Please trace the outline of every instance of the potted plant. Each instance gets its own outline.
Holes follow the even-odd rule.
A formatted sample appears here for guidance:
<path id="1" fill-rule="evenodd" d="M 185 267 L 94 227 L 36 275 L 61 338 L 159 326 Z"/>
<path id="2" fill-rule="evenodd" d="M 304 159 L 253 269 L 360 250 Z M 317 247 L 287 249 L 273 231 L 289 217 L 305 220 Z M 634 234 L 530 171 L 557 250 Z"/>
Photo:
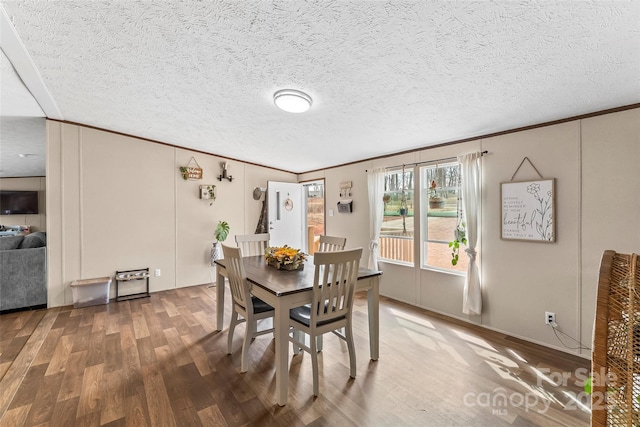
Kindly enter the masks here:
<path id="1" fill-rule="evenodd" d="M 300 270 L 304 269 L 304 262 L 307 255 L 298 249 L 292 248 L 287 245 L 280 247 L 269 247 L 265 249 L 264 258 L 268 265 L 275 267 L 278 269 L 291 270 Z"/>
<path id="2" fill-rule="evenodd" d="M 382 200 L 383 198 L 384 210 L 386 212 L 387 205 L 391 199 L 391 198 L 390 194 L 384 194 Z"/>
<path id="3" fill-rule="evenodd" d="M 219 221 L 214 231 L 214 236 L 215 240 L 213 243 L 211 251 L 211 265 L 214 265 L 215 260 L 219 258 L 219 252 L 218 243 L 225 241 L 228 236 L 230 229 L 229 224 L 225 221 Z"/>
<path id="4" fill-rule="evenodd" d="M 466 225 L 463 221 L 456 226 L 456 228 L 454 231 L 454 240 L 450 241 L 448 245 L 451 249 L 452 258 L 451 262 L 453 266 L 457 265 L 459 258 L 459 253 L 460 245 L 464 245 L 467 244 L 466 233 Z"/>
<path id="5" fill-rule="evenodd" d="M 405 216 L 408 214 L 408 209 L 406 199 L 406 195 L 405 197 L 404 192 L 401 197 L 400 206 L 398 210 L 400 215 L 404 217 Z"/>
<path id="6" fill-rule="evenodd" d="M 429 209 L 443 208 L 444 204 L 444 200 L 440 197 L 438 192 L 437 189 L 437 184 L 435 180 L 432 180 L 430 184 Z"/>

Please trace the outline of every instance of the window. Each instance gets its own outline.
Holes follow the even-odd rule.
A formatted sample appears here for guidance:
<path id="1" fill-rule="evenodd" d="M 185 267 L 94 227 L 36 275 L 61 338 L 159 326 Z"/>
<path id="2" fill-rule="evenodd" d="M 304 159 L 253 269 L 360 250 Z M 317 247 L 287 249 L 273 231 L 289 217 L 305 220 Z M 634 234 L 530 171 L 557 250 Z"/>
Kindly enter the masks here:
<path id="1" fill-rule="evenodd" d="M 380 258 L 410 264 L 414 263 L 413 243 L 414 227 L 414 179 L 413 168 L 404 170 L 398 169 L 387 171 L 385 178 L 384 207 L 384 217 L 379 239 Z"/>
<path id="2" fill-rule="evenodd" d="M 459 199 L 460 177 L 460 167 L 458 163 L 442 164 L 444 165 L 422 167 L 420 171 L 421 175 L 421 213 L 422 220 L 421 224 L 422 236 L 422 266 L 445 270 L 467 272 L 468 258 L 464 252 L 466 246 L 461 246 L 459 260 L 456 266 L 451 264 L 452 257 L 449 242 L 454 239 L 454 233 L 461 214 L 461 203 Z"/>
<path id="3" fill-rule="evenodd" d="M 325 234 L 325 209 L 324 180 L 303 183 L 306 194 L 307 224 L 307 253 L 312 254 L 319 249 L 319 236 Z"/>

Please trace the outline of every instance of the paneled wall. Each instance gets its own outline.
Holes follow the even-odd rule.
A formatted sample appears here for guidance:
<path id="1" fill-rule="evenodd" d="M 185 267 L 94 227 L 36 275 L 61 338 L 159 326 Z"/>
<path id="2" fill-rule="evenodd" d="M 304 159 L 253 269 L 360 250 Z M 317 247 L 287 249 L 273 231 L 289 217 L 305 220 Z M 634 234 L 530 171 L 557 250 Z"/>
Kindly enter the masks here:
<path id="1" fill-rule="evenodd" d="M 161 277 L 152 277 L 152 291 L 211 282 L 213 272 L 207 263 L 215 225 L 220 219 L 230 222 L 232 235 L 254 232 L 262 203 L 252 199 L 252 190 L 270 180 L 292 182 L 325 178 L 326 200 L 326 234 L 347 236 L 347 248 L 364 247 L 363 264 L 369 257 L 369 215 L 366 170 L 434 160 L 478 150 L 490 152 L 483 159 L 480 258 L 484 303 L 482 315 L 469 317 L 462 314 L 463 276 L 381 261 L 383 295 L 535 342 L 587 357 L 591 352 L 574 348 L 591 346 L 597 276 L 602 251 L 640 252 L 640 108 L 483 139 L 298 175 L 230 161 L 231 182 L 218 180 L 220 158 L 155 143 L 57 122 L 48 121 L 47 224 L 49 247 L 49 306 L 72 304 L 69 282 L 76 279 L 112 275 L 116 269 L 147 267 L 162 269 Z M 528 156 L 545 178 L 556 178 L 557 241 L 551 244 L 500 240 L 500 182 L 509 181 L 523 158 Z M 337 213 L 340 181 L 352 181 L 353 214 Z M 184 181 L 177 170 L 194 156 L 205 172 L 203 181 Z M 555 311 L 559 327 L 578 342 L 567 339 L 565 347 L 544 323 L 544 311 Z M 198 199 L 199 184 L 216 184 L 218 197 L 213 203 Z M 515 178 L 519 180 L 536 179 L 537 173 L 525 163 Z"/>
<path id="2" fill-rule="evenodd" d="M 640 251 L 640 110 L 634 109 L 442 147 L 300 175 L 300 180 L 326 179 L 327 207 L 333 207 L 337 201 L 338 183 L 344 180 L 353 181 L 354 214 L 327 215 L 327 233 L 347 236 L 349 247 L 363 246 L 368 257 L 369 239 L 366 169 L 430 161 L 479 150 L 490 152 L 483 159 L 480 252 L 479 258 L 483 287 L 483 311 L 481 316 L 466 317 L 462 312 L 464 277 L 421 268 L 381 262 L 379 267 L 383 270 L 382 293 L 390 297 L 531 341 L 587 357 L 591 351 L 577 348 L 591 346 L 598 269 L 602 252 L 608 248 L 623 252 Z M 510 181 L 523 157 L 528 157 L 545 178 L 556 178 L 556 204 L 557 238 L 555 243 L 516 242 L 500 239 L 500 183 Z M 577 341 L 565 337 L 565 345 L 558 340 L 550 327 L 544 324 L 544 311 L 554 311 L 561 330 Z M 525 162 L 514 180 L 538 179 L 537 173 Z"/>
<path id="3" fill-rule="evenodd" d="M 229 160 L 229 169 L 234 178 L 233 182 L 217 180 L 223 158 L 84 127 L 52 121 L 47 122 L 48 155 L 47 160 L 49 267 L 49 306 L 69 305 L 73 302 L 69 284 L 75 279 L 113 276 L 115 271 L 140 268 L 160 269 L 161 275 L 151 277 L 151 292 L 212 282 L 216 277 L 208 262 L 216 224 L 221 220 L 227 221 L 232 229 L 227 243 L 234 245 L 234 234 L 253 233 L 259 218 L 261 202 L 253 200 L 252 191 L 255 186 L 265 187 L 267 180 L 296 182 L 297 175 Z M 204 171 L 202 180 L 183 180 L 178 167 L 187 165 L 193 156 Z M 199 187 L 202 183 L 216 185 L 217 199 L 213 201 L 199 199 Z"/>

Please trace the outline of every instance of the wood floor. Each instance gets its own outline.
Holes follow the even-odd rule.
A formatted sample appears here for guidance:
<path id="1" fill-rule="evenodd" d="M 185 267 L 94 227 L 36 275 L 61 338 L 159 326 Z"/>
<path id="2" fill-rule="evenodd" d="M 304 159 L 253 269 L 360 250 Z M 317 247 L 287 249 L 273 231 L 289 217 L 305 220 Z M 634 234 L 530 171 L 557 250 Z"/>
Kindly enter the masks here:
<path id="1" fill-rule="evenodd" d="M 534 345 L 383 298 L 380 307 L 381 338 L 380 361 L 369 361 L 366 294 L 358 295 L 355 317 L 357 379 L 350 379 L 347 349 L 337 337 L 326 335 L 320 362 L 320 397 L 313 398 L 311 364 L 308 355 L 290 356 L 289 404 L 281 408 L 275 404 L 274 345 L 272 335 L 259 336 L 251 346 L 249 372 L 239 373 L 242 326 L 236 331 L 234 353 L 226 356 L 227 331 L 215 332 L 215 289 L 205 285 L 155 293 L 147 298 L 78 309 L 67 307 L 0 315 L 0 426 L 341 426 L 589 426 L 588 399 L 582 393 L 581 381 L 588 373 L 589 361 Z"/>

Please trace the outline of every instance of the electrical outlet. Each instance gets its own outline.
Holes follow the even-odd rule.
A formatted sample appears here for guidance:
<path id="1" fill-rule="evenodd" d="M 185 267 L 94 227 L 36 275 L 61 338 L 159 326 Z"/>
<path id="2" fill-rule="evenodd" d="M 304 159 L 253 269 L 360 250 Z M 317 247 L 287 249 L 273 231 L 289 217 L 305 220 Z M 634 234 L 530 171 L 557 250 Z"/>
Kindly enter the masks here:
<path id="1" fill-rule="evenodd" d="M 545 324 L 553 326 L 555 326 L 556 322 L 555 321 L 555 313 L 551 312 L 545 312 Z"/>
<path id="2" fill-rule="evenodd" d="M 161 276 L 161 269 L 155 269 L 154 273 L 155 277 L 157 277 Z"/>

